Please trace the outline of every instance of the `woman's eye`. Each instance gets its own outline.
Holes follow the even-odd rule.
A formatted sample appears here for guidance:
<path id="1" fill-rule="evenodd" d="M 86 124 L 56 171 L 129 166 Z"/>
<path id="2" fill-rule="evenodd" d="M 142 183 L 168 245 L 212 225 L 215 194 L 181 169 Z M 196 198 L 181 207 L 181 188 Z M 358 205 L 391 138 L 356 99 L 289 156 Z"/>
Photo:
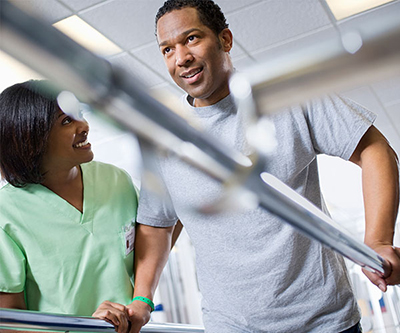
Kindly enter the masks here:
<path id="1" fill-rule="evenodd" d="M 68 124 L 72 122 L 72 118 L 68 116 L 63 119 L 61 124 L 64 125 Z"/>

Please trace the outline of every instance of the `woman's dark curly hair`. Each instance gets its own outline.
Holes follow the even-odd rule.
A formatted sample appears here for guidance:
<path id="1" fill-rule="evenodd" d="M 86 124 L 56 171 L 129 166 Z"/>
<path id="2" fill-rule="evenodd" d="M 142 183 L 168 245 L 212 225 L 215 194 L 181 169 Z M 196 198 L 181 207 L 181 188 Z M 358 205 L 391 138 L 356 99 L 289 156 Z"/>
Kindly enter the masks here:
<path id="1" fill-rule="evenodd" d="M 217 36 L 221 33 L 223 29 L 228 28 L 228 24 L 224 15 L 222 12 L 220 7 L 211 0 L 167 0 L 159 9 L 156 15 L 155 22 L 156 27 L 155 30 L 157 36 L 157 24 L 159 19 L 166 14 L 174 10 L 179 10 L 183 8 L 190 7 L 196 9 L 198 13 L 200 21 L 206 26 L 212 30 Z"/>
<path id="2" fill-rule="evenodd" d="M 16 84 L 4 90 L 0 95 L 0 171 L 3 178 L 12 185 L 16 187 L 22 187 L 30 183 L 41 183 L 43 179 L 41 168 L 43 157 L 46 151 L 49 137 L 49 133 L 55 122 L 58 108 L 56 99 L 57 94 L 50 89 L 49 81 L 35 80 L 25 82 Z"/>

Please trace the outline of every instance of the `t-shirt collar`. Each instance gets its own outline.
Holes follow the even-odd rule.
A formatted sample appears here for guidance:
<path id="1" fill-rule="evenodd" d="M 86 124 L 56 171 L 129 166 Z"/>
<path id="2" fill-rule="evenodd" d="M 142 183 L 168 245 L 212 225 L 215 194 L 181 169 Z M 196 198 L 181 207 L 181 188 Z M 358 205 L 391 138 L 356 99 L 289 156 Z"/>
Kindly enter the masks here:
<path id="1" fill-rule="evenodd" d="M 216 114 L 227 113 L 236 113 L 237 109 L 233 98 L 231 94 L 230 94 L 215 104 L 209 106 L 199 107 L 195 107 L 192 105 L 194 100 L 191 96 L 187 95 L 185 101 L 186 106 L 190 108 L 197 116 L 203 118 L 207 118 L 212 116 Z"/>

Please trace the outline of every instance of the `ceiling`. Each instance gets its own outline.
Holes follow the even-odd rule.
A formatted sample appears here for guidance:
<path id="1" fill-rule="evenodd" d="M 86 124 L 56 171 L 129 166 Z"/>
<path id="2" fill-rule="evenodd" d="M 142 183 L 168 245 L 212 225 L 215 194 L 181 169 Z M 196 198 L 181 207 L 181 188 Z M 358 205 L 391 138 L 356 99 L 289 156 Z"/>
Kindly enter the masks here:
<path id="1" fill-rule="evenodd" d="M 215 0 L 225 13 L 230 27 L 234 35 L 234 46 L 231 54 L 235 68 L 241 72 L 257 63 L 261 63 L 305 47 L 311 44 L 325 41 L 338 36 L 341 32 L 355 28 L 368 26 L 371 19 L 388 15 L 394 13 L 400 17 L 400 0 L 396 0 L 376 8 L 340 21 L 336 20 L 324 0 Z M 49 23 L 54 23 L 72 15 L 77 15 L 107 37 L 123 50 L 107 59 L 111 62 L 120 66 L 143 82 L 151 89 L 166 89 L 176 94 L 182 93 L 172 82 L 166 70 L 154 36 L 154 16 L 164 0 L 12 0 L 12 2 L 31 7 Z M 400 73 L 379 81 L 365 84 L 347 90 L 343 93 L 364 105 L 379 115 L 376 125 L 387 137 L 396 151 L 400 154 Z M 104 146 L 108 145 L 112 146 L 112 140 L 99 139 Z M 338 187 L 338 182 L 329 185 L 330 174 L 326 186 Z M 121 140 L 121 133 L 109 136 Z M 121 153 L 112 160 L 121 159 Z"/>
<path id="2" fill-rule="evenodd" d="M 234 37 L 234 46 L 231 53 L 234 65 L 240 72 L 250 66 L 283 55 L 311 44 L 325 41 L 331 38 L 336 38 L 339 33 L 355 27 L 367 26 L 372 17 L 380 17 L 397 12 L 400 18 L 400 1 L 393 1 L 387 4 L 338 22 L 334 17 L 324 0 L 216 0 L 225 13 Z M 12 0 L 12 2 L 31 7 L 51 24 L 72 15 L 78 16 L 103 34 L 121 48 L 122 52 L 108 58 L 112 63 L 120 66 L 153 89 L 163 88 L 178 94 L 182 93 L 172 82 L 165 67 L 154 36 L 154 16 L 164 0 Z M 378 82 L 354 88 L 345 93 L 379 114 L 377 125 L 387 136 L 396 150 L 400 153 L 400 74 Z"/>

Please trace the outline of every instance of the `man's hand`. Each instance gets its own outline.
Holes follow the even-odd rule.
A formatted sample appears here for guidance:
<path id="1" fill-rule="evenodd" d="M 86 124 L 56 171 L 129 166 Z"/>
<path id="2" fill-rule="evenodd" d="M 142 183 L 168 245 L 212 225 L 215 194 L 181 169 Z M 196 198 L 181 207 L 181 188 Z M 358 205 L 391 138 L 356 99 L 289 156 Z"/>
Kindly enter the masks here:
<path id="1" fill-rule="evenodd" d="M 131 323 L 130 333 L 139 333 L 141 328 L 146 324 L 147 324 L 150 319 L 150 315 L 151 309 L 149 305 L 143 302 L 139 301 L 134 301 L 134 302 L 127 306 L 128 316 L 129 314 L 129 319 Z"/>
<path id="2" fill-rule="evenodd" d="M 115 331 L 119 333 L 127 333 L 129 329 L 129 321 L 128 312 L 127 308 L 123 305 L 118 303 L 113 303 L 108 301 L 104 301 L 97 309 L 92 315 L 94 317 L 105 320 L 112 323 L 115 327 Z"/>
<path id="3" fill-rule="evenodd" d="M 363 270 L 364 273 L 372 283 L 376 285 L 381 291 L 386 292 L 388 285 L 393 285 L 400 284 L 400 248 L 387 244 L 375 244 L 370 247 L 374 250 L 386 260 L 389 266 L 385 270 L 385 275 L 381 276 L 375 273 L 373 273 L 364 269 Z"/>

